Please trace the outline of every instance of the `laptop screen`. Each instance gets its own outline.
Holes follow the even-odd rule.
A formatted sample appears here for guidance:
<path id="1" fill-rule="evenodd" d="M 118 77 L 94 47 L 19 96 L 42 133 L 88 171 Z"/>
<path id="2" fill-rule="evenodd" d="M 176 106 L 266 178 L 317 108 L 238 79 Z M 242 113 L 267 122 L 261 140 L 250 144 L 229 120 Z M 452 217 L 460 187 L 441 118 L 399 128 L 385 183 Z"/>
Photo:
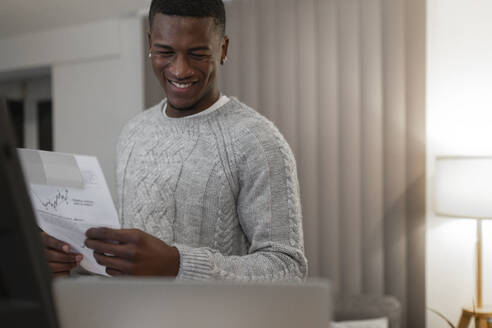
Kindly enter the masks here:
<path id="1" fill-rule="evenodd" d="M 51 280 L 44 254 L 39 232 L 35 222 L 34 215 L 17 155 L 13 130 L 8 113 L 5 99 L 0 98 L 0 240 L 0 322 L 2 327 L 58 327 L 51 291 Z"/>

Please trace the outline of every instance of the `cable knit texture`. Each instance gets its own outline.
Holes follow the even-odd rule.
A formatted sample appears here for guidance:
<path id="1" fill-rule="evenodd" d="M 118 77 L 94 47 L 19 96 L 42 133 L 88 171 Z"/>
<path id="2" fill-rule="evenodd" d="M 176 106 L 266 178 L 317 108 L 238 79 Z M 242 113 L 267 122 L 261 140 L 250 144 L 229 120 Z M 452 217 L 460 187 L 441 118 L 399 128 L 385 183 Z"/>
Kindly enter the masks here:
<path id="1" fill-rule="evenodd" d="M 301 209 L 295 160 L 286 141 L 274 125 L 258 113 L 232 97 L 229 102 L 215 110 L 206 110 L 198 114 L 182 118 L 169 118 L 161 112 L 165 101 L 138 115 L 127 124 L 122 133 L 118 145 L 118 167 L 117 171 L 119 216 L 123 227 L 140 229 L 178 248 L 180 255 L 180 266 L 178 279 L 251 281 L 304 280 L 307 275 L 307 263 L 304 253 Z"/>

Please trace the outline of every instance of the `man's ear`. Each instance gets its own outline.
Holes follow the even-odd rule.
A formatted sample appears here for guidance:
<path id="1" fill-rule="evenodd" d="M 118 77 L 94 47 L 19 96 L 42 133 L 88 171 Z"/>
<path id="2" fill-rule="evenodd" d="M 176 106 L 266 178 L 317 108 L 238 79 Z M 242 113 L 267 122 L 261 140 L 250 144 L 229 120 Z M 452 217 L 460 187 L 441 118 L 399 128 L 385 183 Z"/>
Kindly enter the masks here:
<path id="1" fill-rule="evenodd" d="M 148 52 L 149 54 L 151 53 L 152 45 L 152 40 L 151 33 L 149 30 L 147 33 Z"/>
<path id="2" fill-rule="evenodd" d="M 221 49 L 221 63 L 224 64 L 224 63 L 227 59 L 228 49 L 229 44 L 229 40 L 228 36 L 224 36 L 224 39 L 222 40 Z"/>

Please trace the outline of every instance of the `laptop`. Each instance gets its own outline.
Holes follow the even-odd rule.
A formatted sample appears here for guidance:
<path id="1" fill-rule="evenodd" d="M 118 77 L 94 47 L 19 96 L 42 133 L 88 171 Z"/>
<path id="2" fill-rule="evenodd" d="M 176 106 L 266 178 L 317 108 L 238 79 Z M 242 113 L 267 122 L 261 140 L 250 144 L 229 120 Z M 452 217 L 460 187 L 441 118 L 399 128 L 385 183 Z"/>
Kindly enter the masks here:
<path id="1" fill-rule="evenodd" d="M 16 143 L 13 128 L 7 110 L 6 100 L 0 96 L 0 240 L 0 327 L 27 327 L 54 328 L 58 327 L 51 291 L 51 279 L 48 266 L 45 259 L 40 234 L 37 227 L 29 196 L 15 147 Z"/>
<path id="2" fill-rule="evenodd" d="M 79 328 L 96 327 L 106 327 L 133 328 L 137 327 L 156 328 L 196 328 L 297 328 L 301 327 L 322 328 L 329 328 L 332 309 L 329 284 L 325 281 L 315 281 L 302 284 L 259 284 L 209 283 L 178 282 L 170 280 L 154 278 L 119 278 L 84 277 L 57 279 L 54 285 L 55 302 L 61 327 Z"/>

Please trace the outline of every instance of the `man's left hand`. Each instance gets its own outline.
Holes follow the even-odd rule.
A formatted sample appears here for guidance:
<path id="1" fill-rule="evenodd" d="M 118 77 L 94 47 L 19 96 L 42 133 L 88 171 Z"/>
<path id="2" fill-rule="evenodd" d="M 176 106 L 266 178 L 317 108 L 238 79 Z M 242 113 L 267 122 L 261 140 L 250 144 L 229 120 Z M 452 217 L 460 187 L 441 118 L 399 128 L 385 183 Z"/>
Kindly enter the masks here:
<path id="1" fill-rule="evenodd" d="M 179 269 L 179 253 L 177 249 L 168 245 L 159 239 L 152 236 L 138 229 L 121 229 L 117 230 L 108 228 L 91 228 L 86 233 L 87 238 L 84 244 L 89 248 L 93 249 L 96 261 L 101 265 L 106 266 L 106 272 L 111 276 L 120 275 L 163 276 L 177 276 Z"/>

